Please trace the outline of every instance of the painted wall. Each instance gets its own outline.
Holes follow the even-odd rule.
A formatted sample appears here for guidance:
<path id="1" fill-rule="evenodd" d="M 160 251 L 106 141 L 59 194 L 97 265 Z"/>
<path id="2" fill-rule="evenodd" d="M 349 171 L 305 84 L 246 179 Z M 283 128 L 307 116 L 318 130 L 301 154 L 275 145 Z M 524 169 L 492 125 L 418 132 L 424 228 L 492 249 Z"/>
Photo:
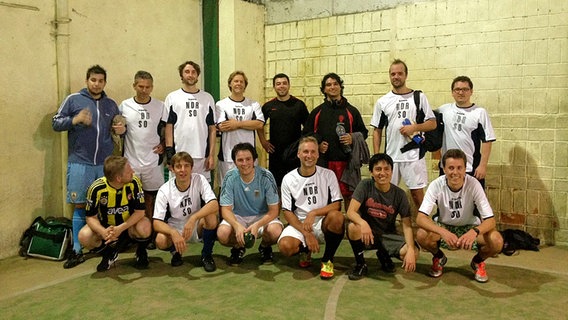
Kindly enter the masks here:
<path id="1" fill-rule="evenodd" d="M 60 215 L 69 208 L 63 202 L 66 143 L 65 135 L 52 131 L 51 120 L 63 97 L 58 97 L 58 91 L 68 94 L 83 88 L 86 69 L 94 64 L 101 64 L 108 72 L 107 94 L 118 103 L 134 94 L 132 87 L 134 73 L 141 69 L 151 72 L 155 80 L 154 97 L 164 100 L 166 94 L 180 87 L 177 65 L 190 58 L 202 64 L 200 1 L 196 0 L 174 0 L 166 2 L 154 0 L 135 1 L 37 1 L 27 0 L 12 4 L 5 2 L 0 3 L 0 38 L 2 45 L 0 56 L 3 66 L 0 78 L 0 127 L 1 145 L 0 166 L 1 170 L 0 203 L 0 258 L 16 254 L 21 234 L 37 215 Z M 67 8 L 66 13 L 71 20 L 67 24 L 63 19 L 59 24 L 60 38 L 69 44 L 63 51 L 56 44 L 56 7 Z M 62 154 L 62 143 L 65 150 Z"/>
<path id="2" fill-rule="evenodd" d="M 265 1 L 268 9 L 267 23 L 275 23 L 274 13 L 281 17 L 287 13 L 287 19 L 297 21 L 267 25 L 266 32 L 267 96 L 274 94 L 268 79 L 277 72 L 285 72 L 291 77 L 292 93 L 305 100 L 309 108 L 317 106 L 323 98 L 317 86 L 326 72 L 338 72 L 345 80 L 345 95 L 362 113 L 365 121 L 369 124 L 374 102 L 389 90 L 388 67 L 394 58 L 404 59 L 409 67 L 408 85 L 412 88 L 424 90 L 434 108 L 452 100 L 450 89 L 452 79 L 459 75 L 470 75 L 476 88 L 472 100 L 488 109 L 498 140 L 493 145 L 487 176 L 488 196 L 502 228 L 512 227 L 525 229 L 548 244 L 568 242 L 568 132 L 565 127 L 568 119 L 568 3 L 564 1 L 501 1 L 485 0 L 470 2 L 454 0 L 418 2 L 383 10 L 341 15 L 328 10 L 321 18 L 305 19 L 308 12 L 316 13 L 316 1 Z M 331 2 L 317 2 L 320 9 L 328 4 L 335 9 L 349 2 L 356 11 L 363 5 L 347 1 L 336 0 Z M 431 161 L 431 179 L 436 176 L 436 161 Z M 308 3 L 303 14 L 291 9 Z"/>

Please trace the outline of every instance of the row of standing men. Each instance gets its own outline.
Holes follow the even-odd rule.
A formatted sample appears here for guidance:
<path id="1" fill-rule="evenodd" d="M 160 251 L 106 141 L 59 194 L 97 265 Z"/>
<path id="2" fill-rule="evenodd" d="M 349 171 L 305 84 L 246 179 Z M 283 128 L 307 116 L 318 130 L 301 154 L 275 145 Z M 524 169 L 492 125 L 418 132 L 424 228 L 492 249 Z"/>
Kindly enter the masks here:
<path id="1" fill-rule="evenodd" d="M 200 68 L 196 63 L 188 61 L 179 66 L 182 88 L 169 94 L 164 103 L 150 97 L 153 82 L 150 74 L 142 71 L 135 75 L 134 88 L 136 96 L 122 102 L 118 108 L 105 94 L 106 72 L 97 65 L 88 70 L 85 89 L 66 98 L 53 120 L 54 130 L 69 132 L 68 200 L 76 205 L 74 216 L 74 253 L 63 267 L 72 267 L 84 261 L 79 236 L 87 212 L 96 206 L 97 197 L 90 199 L 86 191 L 93 180 L 104 175 L 103 160 L 113 151 L 111 134 L 125 134 L 124 154 L 138 177 L 142 180 L 143 192 L 134 196 L 145 199 L 147 217 L 153 219 L 156 230 L 156 212 L 152 213 L 156 196 L 164 181 L 159 164 L 159 154 L 165 153 L 168 164 L 180 150 L 191 154 L 191 171 L 210 178 L 209 171 L 214 168 L 215 133 L 221 132 L 218 172 L 224 187 L 227 173 L 236 164 L 234 145 L 246 143 L 254 147 L 256 130 L 264 148 L 269 154 L 269 168 L 275 179 L 275 185 L 281 186 L 284 175 L 297 166 L 304 167 L 299 147 L 297 155 L 301 164 L 286 160 L 285 149 L 304 134 L 312 134 L 316 140 L 317 164 L 333 172 L 351 224 L 363 229 L 360 239 L 362 246 L 352 244 L 357 232 L 348 233 L 357 258 L 364 249 L 374 245 L 384 270 L 392 270 L 391 256 L 401 258 L 406 271 L 414 270 L 415 258 L 408 262 L 407 251 L 419 252 L 405 243 L 414 243 L 412 232 L 403 228 L 405 237 L 395 240 L 390 249 L 385 234 L 392 233 L 393 216 L 400 214 L 405 224 L 410 221 L 409 211 L 379 197 L 375 202 L 383 204 L 370 207 L 357 191 L 360 186 L 360 167 L 370 159 L 365 141 L 368 132 L 359 112 L 343 95 L 344 84 L 335 72 L 325 75 L 320 85 L 325 101 L 309 113 L 304 103 L 289 94 L 290 82 L 286 74 L 277 74 L 272 81 L 277 97 L 262 106 L 244 96 L 248 80 L 242 71 L 233 72 L 227 81 L 231 95 L 215 104 L 211 96 L 197 87 Z M 403 153 L 400 149 L 417 133 L 432 130 L 437 125 L 425 95 L 421 93 L 419 107 L 412 101 L 413 91 L 406 86 L 407 66 L 402 60 L 395 60 L 388 69 L 393 90 L 376 102 L 372 119 L 374 151 L 379 152 L 382 133 L 385 128 L 387 158 L 377 162 L 390 164 L 390 176 L 387 191 L 396 188 L 401 177 L 405 181 L 420 212 L 417 223 L 430 215 L 432 208 L 421 210 L 427 178 L 425 159 L 420 159 L 417 148 Z M 465 152 L 464 170 L 479 179 L 484 179 L 491 143 L 495 138 L 486 110 L 470 102 L 474 84 L 466 77 L 457 77 L 452 84 L 452 93 L 456 102 L 440 107 L 446 126 L 442 151 L 459 148 Z M 441 239 L 450 247 L 470 248 L 476 239 L 481 251 L 472 261 L 477 280 L 486 280 L 484 261 L 498 245 L 484 245 L 495 238 L 495 222 L 488 202 L 481 215 L 468 212 L 481 206 L 463 205 L 461 201 L 480 200 L 471 196 L 460 195 L 446 199 L 452 218 L 425 225 L 423 239 Z M 232 223 L 233 213 L 228 220 L 223 208 L 235 209 L 235 202 L 224 206 L 223 187 L 220 196 L 223 221 L 216 233 L 221 243 L 233 246 L 230 262 L 239 262 L 244 254 L 244 229 L 259 237 L 256 221 Z M 321 276 L 333 274 L 333 254 L 327 252 L 327 246 L 334 254 L 334 243 L 343 236 L 343 228 L 325 226 L 325 221 L 343 222 L 342 218 L 327 218 L 328 213 L 340 210 L 340 206 L 326 211 L 323 230 L 335 235 L 327 244 L 322 263 Z M 282 252 L 290 254 L 301 253 L 301 265 L 305 265 L 314 249 L 313 241 L 302 233 L 295 238 L 301 245 L 289 245 L 287 241 L 278 241 Z M 99 238 L 91 247 L 118 240 L 118 235 L 135 224 L 131 223 L 115 230 L 106 220 L 105 224 L 92 230 Z M 293 225 L 287 211 L 300 218 L 295 229 L 313 230 L 309 211 L 298 215 L 295 197 L 291 207 L 285 207 L 286 196 L 282 194 L 282 207 L 289 224 Z M 436 244 L 420 243 L 434 255 L 431 275 L 439 276 L 447 259 Z M 271 246 L 280 237 L 273 234 L 259 249 L 264 260 L 271 261 Z M 349 278 L 360 278 L 366 271 L 365 260 L 357 259 L 357 264 Z M 100 266 L 105 271 L 116 253 L 109 249 Z M 206 251 L 202 258 L 205 269 L 214 269 L 214 263 Z M 211 221 L 201 236 L 215 239 Z M 177 264 L 181 259 L 178 246 L 174 246 L 172 264 Z M 354 212 L 359 216 L 378 220 L 365 226 L 361 219 L 349 214 Z M 270 119 L 270 141 L 265 138 L 264 121 Z M 379 189 L 374 167 L 370 165 L 371 181 Z M 156 244 L 164 249 L 176 241 L 160 243 L 158 230 Z M 165 125 L 165 143 L 160 141 L 160 123 Z M 111 121 L 120 112 L 125 119 L 125 123 Z M 145 255 L 145 240 L 141 244 L 137 257 Z M 422 124 L 414 121 L 421 111 L 425 120 Z M 462 226 L 466 226 L 448 233 L 441 230 Z M 349 204 L 355 190 L 354 210 Z M 133 227 L 134 238 L 147 239 L 139 235 Z M 251 157 L 256 160 L 256 151 L 251 149 Z M 417 235 L 418 242 L 424 242 L 419 231 Z M 328 198 L 324 203 L 342 201 Z M 477 191 L 474 197 L 487 197 Z M 369 234 L 368 226 L 373 225 L 373 232 Z M 182 232 L 185 238 L 191 236 Z"/>

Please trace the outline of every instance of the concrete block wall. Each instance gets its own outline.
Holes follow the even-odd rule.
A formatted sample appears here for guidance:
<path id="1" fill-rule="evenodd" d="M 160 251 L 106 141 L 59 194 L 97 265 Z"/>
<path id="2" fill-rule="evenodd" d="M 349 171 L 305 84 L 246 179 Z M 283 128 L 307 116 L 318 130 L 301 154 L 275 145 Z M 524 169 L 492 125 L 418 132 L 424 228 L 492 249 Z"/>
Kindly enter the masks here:
<path id="1" fill-rule="evenodd" d="M 267 25 L 265 29 L 265 45 L 266 67 L 265 96 L 270 97 L 274 95 L 271 85 L 272 76 L 281 71 L 291 77 L 291 93 L 303 99 L 310 109 L 321 103 L 323 97 L 319 89 L 321 79 L 327 72 L 336 72 L 345 80 L 345 97 L 360 110 L 366 123 L 370 123 L 374 102 L 389 90 L 388 67 L 394 58 L 403 59 L 409 66 L 408 86 L 425 92 L 433 109 L 452 100 L 450 89 L 452 79 L 459 75 L 468 75 L 474 82 L 474 102 L 487 108 L 497 135 L 490 158 L 487 180 L 487 192 L 501 228 L 519 228 L 530 232 L 547 244 L 568 244 L 568 116 L 568 2 L 548 0 L 540 1 L 481 0 L 467 2 L 454 0 L 416 2 L 389 9 L 303 20 Z M 430 179 L 437 176 L 436 159 L 431 159 Z"/>

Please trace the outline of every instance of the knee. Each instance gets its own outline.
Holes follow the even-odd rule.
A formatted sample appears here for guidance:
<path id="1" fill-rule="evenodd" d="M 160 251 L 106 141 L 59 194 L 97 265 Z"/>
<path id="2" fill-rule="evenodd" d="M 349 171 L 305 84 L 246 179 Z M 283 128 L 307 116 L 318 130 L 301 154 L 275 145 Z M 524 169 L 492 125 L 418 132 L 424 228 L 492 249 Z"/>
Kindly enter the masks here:
<path id="1" fill-rule="evenodd" d="M 171 246 L 170 242 L 168 238 L 165 234 L 161 233 L 157 233 L 156 236 L 155 242 L 158 249 L 162 250 L 166 250 L 167 249 Z"/>
<path id="2" fill-rule="evenodd" d="M 345 231 L 344 227 L 345 221 L 345 219 L 342 213 L 338 211 L 331 211 L 325 219 L 329 219 L 326 224 L 326 229 L 334 233 L 339 234 L 343 234 Z"/>
<path id="3" fill-rule="evenodd" d="M 223 245 L 227 245 L 229 244 L 229 240 L 232 229 L 228 227 L 224 226 L 219 226 L 219 227 L 217 230 L 217 238 L 219 242 Z"/>
<path id="4" fill-rule="evenodd" d="M 501 235 L 497 230 L 494 229 L 489 233 L 488 242 L 490 249 L 492 255 L 500 253 L 502 249 L 503 245 L 503 239 Z"/>
<path id="5" fill-rule="evenodd" d="M 217 228 L 218 224 L 218 220 L 216 215 L 209 215 L 205 217 L 204 222 L 204 228 L 210 230 Z"/>
<path id="6" fill-rule="evenodd" d="M 347 236 L 349 240 L 359 240 L 361 237 L 360 231 L 360 227 L 350 222 L 347 226 Z"/>
<path id="7" fill-rule="evenodd" d="M 285 256 L 289 257 L 297 253 L 299 250 L 298 246 L 294 246 L 293 241 L 289 241 L 288 237 L 283 237 L 278 243 L 278 247 L 281 254 Z"/>

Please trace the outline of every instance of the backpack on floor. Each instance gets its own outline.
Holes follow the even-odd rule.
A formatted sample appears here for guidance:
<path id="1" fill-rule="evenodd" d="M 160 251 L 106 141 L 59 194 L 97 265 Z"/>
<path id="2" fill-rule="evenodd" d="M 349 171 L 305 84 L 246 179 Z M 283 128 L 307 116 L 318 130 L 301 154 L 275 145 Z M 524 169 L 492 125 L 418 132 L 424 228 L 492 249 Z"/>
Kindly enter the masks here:
<path id="1" fill-rule="evenodd" d="M 503 239 L 503 244 L 502 253 L 509 256 L 513 254 L 518 250 L 524 250 L 539 251 L 540 239 L 532 237 L 530 234 L 524 231 L 515 229 L 506 229 L 501 232 Z"/>
<path id="2" fill-rule="evenodd" d="M 45 218 L 38 216 L 32 223 L 30 227 L 24 232 L 20 240 L 20 247 L 19 254 L 24 257 L 28 256 L 60 261 L 65 259 L 69 249 L 72 249 L 72 221 L 64 217 L 49 217 Z"/>

